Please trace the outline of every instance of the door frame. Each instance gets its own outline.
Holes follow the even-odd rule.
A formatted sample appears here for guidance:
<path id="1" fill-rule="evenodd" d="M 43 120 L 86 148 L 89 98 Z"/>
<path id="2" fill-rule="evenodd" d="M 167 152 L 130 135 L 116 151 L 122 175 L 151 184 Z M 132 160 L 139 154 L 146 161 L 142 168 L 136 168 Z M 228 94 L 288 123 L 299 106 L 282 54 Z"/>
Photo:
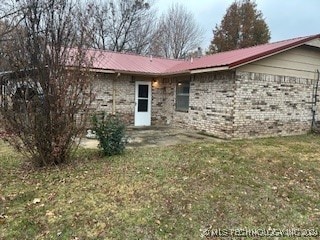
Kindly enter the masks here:
<path id="1" fill-rule="evenodd" d="M 135 103 L 134 122 L 134 126 L 151 126 L 151 116 L 152 96 L 152 82 L 150 81 L 136 81 L 135 84 Z M 148 96 L 147 100 L 148 100 L 147 112 L 138 112 L 138 102 L 140 98 L 139 97 L 138 93 L 139 89 L 139 85 L 148 85 Z"/>

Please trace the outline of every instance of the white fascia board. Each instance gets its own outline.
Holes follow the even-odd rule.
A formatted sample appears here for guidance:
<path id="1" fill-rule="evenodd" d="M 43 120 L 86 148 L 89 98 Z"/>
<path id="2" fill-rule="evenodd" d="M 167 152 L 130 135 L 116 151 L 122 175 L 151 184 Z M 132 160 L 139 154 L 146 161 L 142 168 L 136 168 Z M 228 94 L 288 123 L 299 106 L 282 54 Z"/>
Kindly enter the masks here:
<path id="1" fill-rule="evenodd" d="M 100 69 L 89 69 L 90 72 L 104 73 L 108 73 L 112 74 L 116 73 L 116 72 L 112 70 Z"/>
<path id="2" fill-rule="evenodd" d="M 224 67 L 219 67 L 207 68 L 201 69 L 191 70 L 190 73 L 193 74 L 202 73 L 213 72 L 222 71 L 229 70 L 229 67 L 227 66 L 222 66 Z"/>

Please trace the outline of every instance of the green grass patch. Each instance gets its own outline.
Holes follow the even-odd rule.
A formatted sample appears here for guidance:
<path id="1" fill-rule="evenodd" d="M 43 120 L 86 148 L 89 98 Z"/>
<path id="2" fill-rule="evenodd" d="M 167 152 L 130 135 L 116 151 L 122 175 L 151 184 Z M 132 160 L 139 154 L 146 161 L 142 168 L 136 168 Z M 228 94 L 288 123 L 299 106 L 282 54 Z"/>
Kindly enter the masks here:
<path id="1" fill-rule="evenodd" d="M 201 232 L 207 227 L 226 229 L 246 228 L 259 229 L 277 228 L 282 229 L 315 229 L 320 231 L 320 137 L 315 135 L 304 136 L 231 141 L 211 143 L 206 142 L 168 147 L 130 149 L 120 156 L 101 158 L 96 150 L 79 150 L 76 156 L 78 162 L 58 168 L 32 170 L 25 168 L 21 158 L 4 143 L 0 143 L 0 213 L 4 219 L 0 223 L 0 239 L 201 239 Z"/>

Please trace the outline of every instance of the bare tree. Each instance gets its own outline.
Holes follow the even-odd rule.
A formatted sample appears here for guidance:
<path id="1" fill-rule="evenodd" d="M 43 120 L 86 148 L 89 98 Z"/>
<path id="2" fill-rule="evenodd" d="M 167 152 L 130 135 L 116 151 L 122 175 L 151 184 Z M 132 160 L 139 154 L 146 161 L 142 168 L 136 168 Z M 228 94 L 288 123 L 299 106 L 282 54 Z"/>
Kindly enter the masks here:
<path id="1" fill-rule="evenodd" d="M 154 35 L 153 40 L 150 51 L 152 54 L 169 58 L 173 58 L 177 59 L 186 57 L 188 52 L 195 49 L 200 46 L 202 39 L 203 32 L 197 24 L 192 13 L 186 9 L 183 5 L 177 3 L 172 5 L 166 13 L 162 15 L 158 23 L 157 29 Z"/>
<path id="2" fill-rule="evenodd" d="M 21 9 L 16 9 L 15 6 L 15 0 L 3 0 L 0 5 L 0 71 L 5 71 L 3 70 L 8 69 L 8 65 L 5 58 L 4 54 L 6 42 L 12 41 L 12 32 L 17 28 L 19 24 L 23 19 L 21 13 Z"/>
<path id="3" fill-rule="evenodd" d="M 5 55 L 10 65 L 10 72 L 1 75 L 1 98 L 0 113 L 4 119 L 5 128 L 14 134 L 8 139 L 15 147 L 40 166 L 56 164 L 61 164 L 70 158 L 74 146 L 73 141 L 76 137 L 81 137 L 86 122 L 87 110 L 92 98 L 90 87 L 89 68 L 92 60 L 86 54 L 85 50 L 87 41 L 90 37 L 84 20 L 88 18 L 87 14 L 76 1 L 68 0 L 21 0 L 15 2 L 14 9 L 20 13 L 20 19 L 11 19 L 9 15 L 7 19 L 14 22 L 18 21 L 17 27 L 12 34 L 12 41 L 6 43 Z M 76 118 L 81 112 L 83 117 Z M 88 6 L 88 10 L 93 6 Z"/>
<path id="4" fill-rule="evenodd" d="M 22 21 L 21 14 L 21 9 L 16 9 L 15 6 L 15 0 L 2 0 L 0 7 L 0 42 L 7 40 L 8 39 L 4 39 L 5 36 L 15 29 L 16 26 Z"/>
<path id="5" fill-rule="evenodd" d="M 120 52 L 122 51 L 126 51 L 138 53 L 145 53 L 147 50 L 152 37 L 155 22 L 154 19 L 155 13 L 151 8 L 151 3 L 143 0 L 120 0 L 116 1 L 110 0 L 107 2 L 96 4 L 94 19 L 91 23 L 92 28 L 95 29 L 95 34 L 92 41 L 93 47 L 101 49 L 107 49 Z"/>

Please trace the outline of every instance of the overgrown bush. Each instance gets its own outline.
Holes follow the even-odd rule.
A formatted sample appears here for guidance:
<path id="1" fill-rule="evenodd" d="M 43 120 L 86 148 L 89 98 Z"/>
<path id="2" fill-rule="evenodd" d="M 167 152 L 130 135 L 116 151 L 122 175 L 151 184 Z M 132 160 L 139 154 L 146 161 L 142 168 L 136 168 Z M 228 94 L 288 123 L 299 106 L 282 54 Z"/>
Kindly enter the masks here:
<path id="1" fill-rule="evenodd" d="M 92 32 L 87 25 L 87 19 L 92 15 L 82 3 L 70 0 L 59 1 L 45 0 L 22 0 L 18 1 L 2 0 L 0 4 L 0 50 L 1 54 L 0 61 L 1 68 L 0 81 L 0 111 L 1 121 L 0 126 L 5 132 L 10 133 L 5 136 L 10 144 L 24 156 L 23 158 L 34 164 L 35 167 L 58 165 L 62 164 L 73 159 L 73 154 L 85 130 L 91 104 L 94 98 L 92 80 L 93 75 L 90 70 L 95 58 L 86 52 L 88 39 L 90 39 Z M 5 39 L 12 39 L 12 41 L 2 41 Z"/>
<path id="2" fill-rule="evenodd" d="M 92 119 L 93 125 L 93 129 L 95 132 L 99 141 L 99 148 L 101 148 L 105 156 L 110 156 L 119 154 L 123 153 L 127 141 L 125 135 L 126 128 L 124 123 L 118 115 L 114 115 L 103 113 L 101 114 L 95 114 Z"/>

